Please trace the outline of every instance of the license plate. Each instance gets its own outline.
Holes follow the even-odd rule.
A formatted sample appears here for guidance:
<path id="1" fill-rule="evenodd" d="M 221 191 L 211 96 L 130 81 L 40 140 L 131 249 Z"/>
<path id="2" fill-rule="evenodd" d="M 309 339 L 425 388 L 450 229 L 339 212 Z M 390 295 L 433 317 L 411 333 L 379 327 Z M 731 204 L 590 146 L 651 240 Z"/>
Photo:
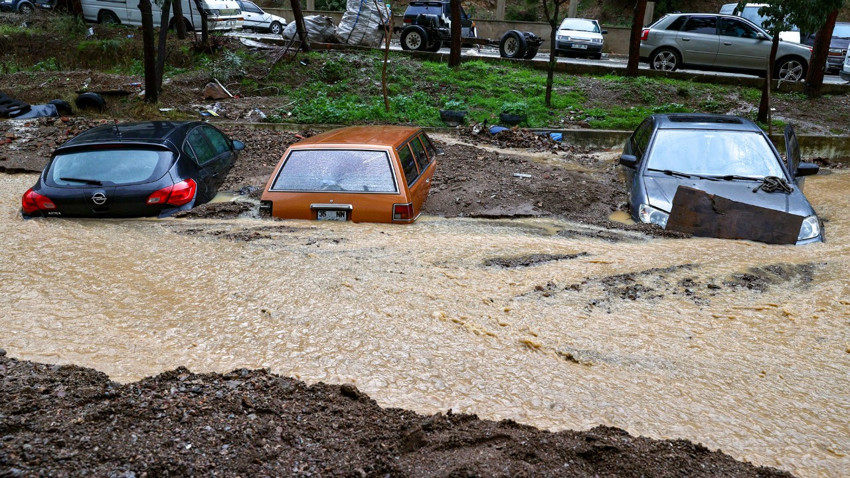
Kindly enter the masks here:
<path id="1" fill-rule="evenodd" d="M 587 49 L 587 45 L 581 44 L 573 44 L 573 48 L 578 49 Z"/>
<path id="2" fill-rule="evenodd" d="M 348 221 L 347 211 L 341 210 L 317 210 L 317 220 L 324 221 Z"/>
<path id="3" fill-rule="evenodd" d="M 226 22 L 226 26 L 233 26 L 235 25 L 235 21 L 234 20 L 230 20 Z"/>

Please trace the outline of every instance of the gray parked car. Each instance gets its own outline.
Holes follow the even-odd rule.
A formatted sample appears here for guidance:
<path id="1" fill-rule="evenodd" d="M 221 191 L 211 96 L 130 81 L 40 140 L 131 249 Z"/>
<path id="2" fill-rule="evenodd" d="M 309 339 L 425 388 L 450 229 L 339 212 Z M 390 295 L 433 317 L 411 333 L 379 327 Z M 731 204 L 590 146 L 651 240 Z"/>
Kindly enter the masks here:
<path id="1" fill-rule="evenodd" d="M 642 60 L 648 62 L 652 69 L 670 71 L 683 67 L 722 71 L 734 71 L 760 75 L 764 74 L 771 47 L 771 37 L 763 30 L 748 20 L 735 16 L 697 13 L 668 14 L 642 31 L 640 54 Z M 780 40 L 774 70 L 774 77 L 787 81 L 800 81 L 805 78 L 811 54 L 811 47 Z"/>

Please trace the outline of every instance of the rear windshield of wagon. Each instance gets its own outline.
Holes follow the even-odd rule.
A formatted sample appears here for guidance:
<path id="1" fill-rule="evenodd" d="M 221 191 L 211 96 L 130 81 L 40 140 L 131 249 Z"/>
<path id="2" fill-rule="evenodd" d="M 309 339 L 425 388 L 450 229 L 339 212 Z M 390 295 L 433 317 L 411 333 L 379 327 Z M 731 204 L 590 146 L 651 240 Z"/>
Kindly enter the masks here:
<path id="1" fill-rule="evenodd" d="M 363 150 L 333 150 L 294 150 L 290 152 L 270 189 L 272 191 L 317 192 L 325 191 L 395 193 L 398 191 L 390 158 L 385 151 Z"/>

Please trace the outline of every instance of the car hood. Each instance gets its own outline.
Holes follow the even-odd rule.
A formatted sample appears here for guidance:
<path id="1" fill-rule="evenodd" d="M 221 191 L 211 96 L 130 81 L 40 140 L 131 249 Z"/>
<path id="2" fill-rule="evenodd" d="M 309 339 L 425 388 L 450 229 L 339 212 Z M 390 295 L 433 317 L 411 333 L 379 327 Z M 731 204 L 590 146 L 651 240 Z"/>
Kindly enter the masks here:
<path id="1" fill-rule="evenodd" d="M 591 32 L 575 30 L 565 29 L 559 29 L 557 34 L 563 36 L 569 36 L 573 38 L 590 40 L 595 39 L 601 39 L 604 37 L 599 33 Z"/>
<path id="2" fill-rule="evenodd" d="M 755 194 L 752 190 L 762 183 L 755 181 L 718 181 L 699 179 L 691 179 L 662 176 L 647 176 L 645 180 L 646 194 L 651 206 L 667 212 L 671 212 L 673 199 L 679 186 L 685 186 L 705 191 L 706 193 L 715 195 L 735 201 L 805 217 L 815 214 L 813 209 L 803 193 L 795 184 L 791 193 L 775 192 L 770 193 L 759 189 Z"/>

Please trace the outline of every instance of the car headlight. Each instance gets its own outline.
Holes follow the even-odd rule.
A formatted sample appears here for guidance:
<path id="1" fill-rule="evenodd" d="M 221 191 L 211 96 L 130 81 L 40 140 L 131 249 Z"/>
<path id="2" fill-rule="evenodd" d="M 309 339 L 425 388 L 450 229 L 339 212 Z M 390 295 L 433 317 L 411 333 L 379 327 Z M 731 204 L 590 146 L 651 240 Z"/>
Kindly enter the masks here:
<path id="1" fill-rule="evenodd" d="M 797 240 L 800 241 L 814 238 L 820 236 L 820 223 L 816 215 L 812 215 L 807 217 L 803 220 Z"/>
<path id="2" fill-rule="evenodd" d="M 592 43 L 602 43 L 603 41 L 602 39 L 596 38 L 591 39 Z"/>
<path id="3" fill-rule="evenodd" d="M 571 37 L 567 36 L 558 35 L 557 38 L 557 40 L 564 41 L 569 41 Z"/>
<path id="4" fill-rule="evenodd" d="M 655 224 L 665 229 L 669 216 L 669 214 L 646 204 L 641 204 L 639 207 L 639 218 L 641 222 Z"/>
<path id="5" fill-rule="evenodd" d="M 205 13 L 208 15 L 217 16 L 220 14 L 220 10 L 218 9 L 204 9 Z"/>

